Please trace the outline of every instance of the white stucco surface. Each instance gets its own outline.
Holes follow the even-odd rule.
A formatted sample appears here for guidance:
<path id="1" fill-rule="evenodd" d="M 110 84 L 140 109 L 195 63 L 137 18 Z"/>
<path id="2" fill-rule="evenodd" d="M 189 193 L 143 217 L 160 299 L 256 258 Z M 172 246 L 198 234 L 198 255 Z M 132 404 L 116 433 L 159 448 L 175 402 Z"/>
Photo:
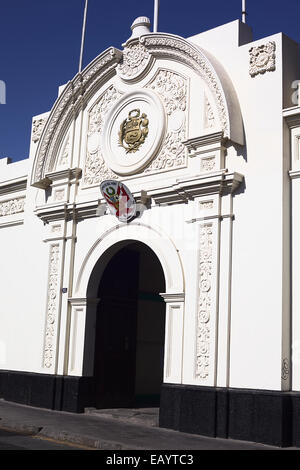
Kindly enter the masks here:
<path id="1" fill-rule="evenodd" d="M 135 240 L 148 245 L 158 257 L 165 275 L 166 292 L 162 293 L 166 306 L 164 382 L 195 385 L 276 390 L 300 390 L 299 344 L 300 328 L 297 311 L 300 300 L 297 288 L 299 275 L 298 260 L 300 223 L 298 205 L 300 110 L 290 102 L 289 91 L 298 73 L 297 45 L 280 33 L 254 42 L 248 25 L 235 21 L 187 39 L 162 33 L 152 33 L 130 39 L 122 51 L 112 48 L 102 53 L 78 76 L 59 89 L 59 97 L 51 110 L 34 118 L 29 159 L 16 163 L 0 160 L 0 257 L 1 261 L 0 304 L 0 368 L 4 369 L 81 376 L 83 372 L 88 283 L 96 262 L 102 257 L 105 266 L 107 254 L 117 243 Z M 126 183 L 142 210 L 140 216 L 125 225 L 109 214 L 100 193 L 100 182 L 114 178 Z M 147 115 L 143 127 L 146 137 L 135 152 L 130 152 L 119 130 L 127 124 L 132 110 L 137 109 Z"/>

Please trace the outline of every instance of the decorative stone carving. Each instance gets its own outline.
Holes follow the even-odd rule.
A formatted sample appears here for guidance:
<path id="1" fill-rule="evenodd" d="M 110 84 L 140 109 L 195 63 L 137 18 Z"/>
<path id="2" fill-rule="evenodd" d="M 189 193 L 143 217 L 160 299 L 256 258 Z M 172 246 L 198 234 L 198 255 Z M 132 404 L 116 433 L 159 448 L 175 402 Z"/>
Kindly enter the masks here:
<path id="1" fill-rule="evenodd" d="M 87 142 L 87 153 L 84 170 L 83 180 L 83 184 L 87 186 L 99 184 L 103 179 L 114 179 L 118 176 L 109 169 L 106 164 L 101 153 L 100 142 L 105 117 L 112 106 L 122 95 L 114 86 L 111 86 L 89 112 L 89 120 Z"/>
<path id="2" fill-rule="evenodd" d="M 287 380 L 289 377 L 290 371 L 289 364 L 289 360 L 286 358 L 285 357 L 282 361 L 282 380 Z"/>
<path id="3" fill-rule="evenodd" d="M 257 47 L 253 47 L 249 50 L 250 58 L 250 65 L 249 74 L 253 77 L 259 74 L 263 74 L 268 71 L 275 71 L 276 67 L 276 56 L 275 52 L 276 50 L 276 46 L 275 42 L 271 41 L 266 44 Z"/>
<path id="4" fill-rule="evenodd" d="M 70 142 L 70 135 L 68 135 L 67 139 L 64 145 L 61 153 L 59 159 L 58 165 L 59 167 L 66 166 L 68 163 L 69 158 Z"/>
<path id="5" fill-rule="evenodd" d="M 104 119 L 107 113 L 112 106 L 122 95 L 116 88 L 112 85 L 102 96 L 98 102 L 94 105 L 89 114 L 89 119 L 88 136 L 90 136 L 96 132 L 101 133 L 103 127 Z"/>
<path id="6" fill-rule="evenodd" d="M 0 217 L 5 216 L 7 216 L 19 213 L 24 212 L 25 201 L 25 197 L 20 197 L 22 198 L 17 198 L 1 202 L 0 203 Z"/>
<path id="7" fill-rule="evenodd" d="M 60 201 L 61 201 L 65 199 L 65 191 L 64 189 L 60 189 L 55 191 L 55 195 L 54 200 L 59 202 Z"/>
<path id="8" fill-rule="evenodd" d="M 216 159 L 215 157 L 212 157 L 208 158 L 203 158 L 201 162 L 201 170 L 205 172 L 210 172 L 214 170 L 216 166 Z"/>
<path id="9" fill-rule="evenodd" d="M 35 162 L 31 182 L 34 186 L 44 188 L 49 184 L 45 176 L 46 173 L 53 171 L 59 147 L 67 125 L 90 98 L 94 92 L 106 78 L 112 76 L 122 57 L 122 52 L 111 47 L 98 57 L 81 74 L 77 74 L 75 78 L 67 84 L 49 116 Z M 181 62 L 194 70 L 205 82 L 215 103 L 215 113 L 216 125 L 222 129 L 226 138 L 234 137 L 238 143 L 242 142 L 242 121 L 240 116 L 237 120 L 239 124 L 230 129 L 229 116 L 230 108 L 227 107 L 225 93 L 219 78 L 212 64 L 199 47 L 182 38 L 162 33 L 152 33 L 127 42 L 126 48 L 131 48 L 140 44 L 132 54 L 135 58 L 128 58 L 130 64 L 140 68 L 147 51 L 151 61 L 158 57 Z"/>
<path id="10" fill-rule="evenodd" d="M 167 121 L 164 107 L 160 98 L 151 90 L 145 88 L 143 89 L 133 90 L 123 95 L 113 106 L 105 120 L 101 140 L 101 147 L 104 159 L 108 167 L 116 174 L 122 176 L 132 175 L 141 172 L 152 160 L 158 153 L 166 134 Z M 136 116 L 130 124 L 134 127 L 130 127 L 129 116 Z M 136 132 L 132 132 L 136 125 L 140 129 Z M 123 137 L 127 143 L 124 149 Z M 128 155 L 131 149 L 135 151 Z"/>
<path id="11" fill-rule="evenodd" d="M 210 329 L 211 307 L 211 291 L 212 269 L 212 249 L 213 235 L 212 224 L 201 226 L 200 233 L 200 244 L 199 267 L 199 296 L 196 326 L 196 330 L 197 334 L 196 339 L 196 369 L 195 374 L 197 378 L 204 379 L 208 378 L 209 372 L 210 346 Z"/>
<path id="12" fill-rule="evenodd" d="M 123 55 L 123 59 L 120 65 L 117 67 L 118 73 L 123 79 L 128 80 L 136 78 L 144 72 L 148 65 L 151 58 L 150 54 L 147 50 L 140 42 L 136 44 L 131 44 L 127 47 L 124 48 Z"/>
<path id="13" fill-rule="evenodd" d="M 211 128 L 215 127 L 215 119 L 213 110 L 210 102 L 206 96 L 205 99 L 205 124 L 204 122 L 205 128 Z"/>
<path id="14" fill-rule="evenodd" d="M 219 121 L 225 137 L 229 137 L 229 120 L 224 93 L 221 88 L 217 75 L 209 62 L 201 50 L 181 38 L 167 36 L 153 34 L 139 40 L 144 43 L 144 44 L 150 54 L 155 56 L 159 54 L 163 54 L 168 57 L 173 58 L 187 64 L 192 68 L 202 77 L 212 93 L 213 96 L 215 97 Z"/>
<path id="15" fill-rule="evenodd" d="M 62 229 L 61 225 L 53 225 L 51 229 L 51 232 L 54 233 L 60 233 Z"/>
<path id="16" fill-rule="evenodd" d="M 74 112 L 82 107 L 82 96 L 88 97 L 91 89 L 95 86 L 95 82 L 99 82 L 114 69 L 121 56 L 121 52 L 114 48 L 110 48 L 102 54 L 88 67 L 84 70 L 82 74 L 78 74 L 64 89 L 56 105 L 50 115 L 47 122 L 45 132 L 39 150 L 36 161 L 32 179 L 32 184 L 38 187 L 43 187 L 43 180 L 45 173 L 52 171 L 55 160 L 55 155 L 57 155 L 57 147 L 60 143 L 60 137 L 68 120 L 72 119 Z"/>
<path id="17" fill-rule="evenodd" d="M 34 143 L 38 142 L 40 138 L 45 125 L 47 119 L 42 118 L 33 121 L 32 134 L 32 140 Z"/>
<path id="18" fill-rule="evenodd" d="M 186 98 L 187 92 L 186 81 L 179 75 L 173 72 L 166 70 L 160 70 L 153 81 L 148 87 L 152 89 L 158 93 L 164 104 L 167 114 L 170 115 L 177 110 L 186 111 Z"/>
<path id="19" fill-rule="evenodd" d="M 203 210 L 212 209 L 214 205 L 213 201 L 202 201 L 204 202 L 200 202 L 200 210 Z"/>
<path id="20" fill-rule="evenodd" d="M 185 114 L 187 102 L 187 87 L 186 80 L 176 73 L 166 70 L 160 70 L 148 87 L 156 92 L 160 97 L 164 105 L 168 118 L 168 128 L 166 137 L 163 143 L 162 148 L 157 157 L 146 167 L 145 172 L 152 172 L 181 167 L 186 165 L 186 150 L 183 142 L 186 137 L 186 119 Z"/>
<path id="21" fill-rule="evenodd" d="M 110 170 L 105 163 L 102 155 L 100 149 L 97 153 L 93 154 L 88 154 L 85 166 L 85 172 L 83 182 L 85 186 L 90 186 L 99 184 L 102 181 L 108 179 L 117 179 L 117 175 Z"/>
<path id="22" fill-rule="evenodd" d="M 162 149 L 158 155 L 150 164 L 145 170 L 145 173 L 152 172 L 161 171 L 170 169 L 185 166 L 186 162 L 186 158 L 185 147 L 182 142 L 185 138 L 185 129 L 178 132 L 169 132 L 166 137 L 163 145 Z"/>
<path id="23" fill-rule="evenodd" d="M 55 337 L 57 310 L 57 303 L 59 272 L 59 267 L 60 249 L 58 244 L 50 246 L 49 265 L 48 290 L 47 303 L 46 323 L 45 334 L 45 338 L 43 360 L 43 366 L 47 368 L 51 368 L 54 364 L 55 348 Z"/>

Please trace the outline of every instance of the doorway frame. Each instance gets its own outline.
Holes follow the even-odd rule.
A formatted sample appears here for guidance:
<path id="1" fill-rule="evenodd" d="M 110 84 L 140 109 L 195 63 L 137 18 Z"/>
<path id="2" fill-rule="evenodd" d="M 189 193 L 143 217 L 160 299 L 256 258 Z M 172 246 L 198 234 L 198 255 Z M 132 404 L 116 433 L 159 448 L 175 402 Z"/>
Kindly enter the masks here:
<path id="1" fill-rule="evenodd" d="M 118 224 L 107 230 L 95 241 L 86 254 L 78 272 L 74 277 L 75 292 L 73 296 L 68 299 L 70 311 L 70 332 L 68 344 L 67 365 L 68 376 L 93 376 L 94 364 L 94 340 L 93 333 L 88 331 L 87 309 L 91 320 L 96 316 L 99 299 L 97 298 L 98 284 L 89 288 L 89 298 L 87 295 L 90 279 L 96 265 L 98 279 L 100 279 L 109 261 L 121 247 L 133 242 L 140 242 L 146 245 L 154 252 L 161 264 L 165 279 L 166 287 L 166 292 L 161 294 L 166 303 L 165 345 L 164 356 L 164 368 L 163 383 L 182 383 L 183 344 L 184 322 L 184 307 L 185 293 L 184 276 L 179 252 L 172 240 L 164 233 L 155 227 L 137 222 L 133 222 L 129 224 Z M 101 263 L 97 263 L 99 259 L 103 259 Z"/>

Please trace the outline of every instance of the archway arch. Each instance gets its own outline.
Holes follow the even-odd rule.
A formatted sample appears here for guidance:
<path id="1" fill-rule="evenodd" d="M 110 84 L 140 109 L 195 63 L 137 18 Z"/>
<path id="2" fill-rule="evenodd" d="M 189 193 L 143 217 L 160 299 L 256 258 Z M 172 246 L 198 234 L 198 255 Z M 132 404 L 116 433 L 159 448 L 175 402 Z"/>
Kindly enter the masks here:
<path id="1" fill-rule="evenodd" d="M 98 260 L 102 257 L 103 263 L 98 267 L 99 271 L 97 275 L 101 276 L 110 256 L 109 254 L 118 251 L 118 243 L 123 243 L 124 245 L 129 241 L 141 242 L 147 245 L 157 256 L 162 266 L 164 272 L 166 284 L 166 294 L 183 294 L 185 290 L 185 286 L 181 260 L 178 251 L 173 243 L 170 239 L 161 229 L 138 222 L 133 222 L 129 224 L 118 224 L 105 231 L 101 237 L 97 239 L 89 250 L 82 263 L 75 281 L 75 292 L 74 297 L 81 298 L 85 298 L 87 291 L 90 277 Z M 95 290 L 92 294 L 96 296 L 97 292 Z"/>

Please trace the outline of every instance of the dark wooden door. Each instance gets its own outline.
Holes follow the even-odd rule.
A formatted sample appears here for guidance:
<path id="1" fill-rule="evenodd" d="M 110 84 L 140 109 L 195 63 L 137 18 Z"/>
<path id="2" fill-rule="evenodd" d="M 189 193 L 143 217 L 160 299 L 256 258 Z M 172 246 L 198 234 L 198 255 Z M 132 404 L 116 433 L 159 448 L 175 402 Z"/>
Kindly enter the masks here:
<path id="1" fill-rule="evenodd" d="M 99 292 L 100 301 L 98 310 L 96 330 L 95 368 L 96 390 L 96 404 L 97 408 L 121 407 L 129 407 L 134 405 L 135 379 L 136 347 L 137 308 L 139 266 L 139 257 L 137 252 L 123 249 L 114 256 L 107 267 L 102 277 Z"/>

